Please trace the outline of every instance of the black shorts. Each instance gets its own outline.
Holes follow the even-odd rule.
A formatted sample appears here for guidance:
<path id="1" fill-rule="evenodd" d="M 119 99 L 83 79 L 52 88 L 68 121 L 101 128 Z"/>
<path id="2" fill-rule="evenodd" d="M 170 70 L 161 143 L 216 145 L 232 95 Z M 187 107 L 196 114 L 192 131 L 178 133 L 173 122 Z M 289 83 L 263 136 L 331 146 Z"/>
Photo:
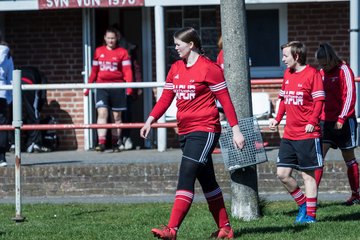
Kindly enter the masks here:
<path id="1" fill-rule="evenodd" d="M 193 132 L 188 134 L 180 135 L 179 138 L 180 142 L 180 146 L 183 152 L 183 158 L 185 158 L 205 165 L 207 162 L 218 142 L 221 133 L 199 132 Z"/>
<path id="2" fill-rule="evenodd" d="M 283 139 L 281 140 L 279 152 L 277 160 L 277 167 L 285 167 L 292 168 L 304 171 L 308 170 L 312 170 L 323 167 L 323 162 L 321 141 L 318 137 L 314 139 L 296 140 Z"/>
<path id="3" fill-rule="evenodd" d="M 344 123 L 342 129 L 336 130 L 338 129 L 334 129 L 336 122 L 330 121 L 321 121 L 320 124 L 322 132 L 323 139 L 323 143 L 325 143 L 330 144 L 332 148 L 337 149 L 335 148 L 339 148 L 342 150 L 348 149 L 352 149 L 357 147 L 357 122 L 356 118 L 348 118 Z"/>
<path id="4" fill-rule="evenodd" d="M 126 93 L 124 88 L 119 88 L 121 89 L 96 89 L 95 94 L 95 107 L 98 108 L 108 108 L 114 111 L 123 111 L 127 110 L 126 99 Z"/>

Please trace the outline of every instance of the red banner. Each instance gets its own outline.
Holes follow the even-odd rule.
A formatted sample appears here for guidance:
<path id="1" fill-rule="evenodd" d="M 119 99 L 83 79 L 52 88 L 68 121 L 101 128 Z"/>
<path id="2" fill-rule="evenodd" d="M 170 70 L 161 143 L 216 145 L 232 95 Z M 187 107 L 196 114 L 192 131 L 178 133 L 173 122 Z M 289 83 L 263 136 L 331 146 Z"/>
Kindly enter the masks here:
<path id="1" fill-rule="evenodd" d="M 39 9 L 56 9 L 77 8 L 87 8 L 108 7 L 124 7 L 143 6 L 144 4 L 144 0 L 38 0 L 39 5 Z"/>

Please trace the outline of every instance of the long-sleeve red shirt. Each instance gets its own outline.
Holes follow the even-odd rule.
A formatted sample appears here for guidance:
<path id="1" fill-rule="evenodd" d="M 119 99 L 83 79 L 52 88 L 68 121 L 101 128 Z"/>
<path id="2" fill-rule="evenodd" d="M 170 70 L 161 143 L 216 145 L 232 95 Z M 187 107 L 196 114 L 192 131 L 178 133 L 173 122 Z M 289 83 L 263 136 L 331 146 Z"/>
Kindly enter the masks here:
<path id="1" fill-rule="evenodd" d="M 126 49 L 119 47 L 110 50 L 105 45 L 100 47 L 96 48 L 94 56 L 92 70 L 89 79 L 89 84 L 94 82 L 99 83 L 127 82 L 133 82 L 133 77 L 130 58 Z M 131 91 L 128 88 L 128 95 Z"/>
<path id="2" fill-rule="evenodd" d="M 343 124 L 347 118 L 351 117 L 355 117 L 355 112 L 356 92 L 354 76 L 353 72 L 347 64 L 340 64 L 338 67 L 334 68 L 331 72 L 327 73 L 321 71 L 323 78 L 325 94 L 326 93 L 324 110 L 321 116 L 321 119 L 327 121 L 337 121 Z"/>
<path id="3" fill-rule="evenodd" d="M 230 126 L 235 126 L 238 122 L 234 107 L 231 100 L 221 68 L 215 63 L 203 56 L 199 56 L 195 64 L 191 67 L 187 67 L 185 61 L 179 60 L 173 64 L 167 76 L 166 83 L 161 96 L 159 100 L 150 114 L 156 120 L 162 116 L 170 105 L 175 96 L 176 100 L 178 129 L 179 127 L 179 134 L 185 134 L 196 131 L 215 132 L 221 132 L 221 128 L 219 120 L 219 113 L 216 106 L 215 100 L 218 99 L 222 105 L 226 116 L 229 122 Z"/>

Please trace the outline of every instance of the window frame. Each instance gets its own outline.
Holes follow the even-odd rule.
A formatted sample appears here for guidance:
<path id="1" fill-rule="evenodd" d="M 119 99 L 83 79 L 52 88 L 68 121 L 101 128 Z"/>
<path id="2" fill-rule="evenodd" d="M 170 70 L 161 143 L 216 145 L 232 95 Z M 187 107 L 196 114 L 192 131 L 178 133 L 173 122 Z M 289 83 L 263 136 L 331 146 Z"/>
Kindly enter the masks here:
<path id="1" fill-rule="evenodd" d="M 278 43 L 279 49 L 279 66 L 259 67 L 250 67 L 251 78 L 278 78 L 283 76 L 283 73 L 286 67 L 281 61 L 282 57 L 282 52 L 281 54 L 280 46 L 288 41 L 288 31 L 287 10 L 287 4 L 246 4 L 246 10 L 269 10 L 273 9 L 279 11 L 279 45 Z"/>

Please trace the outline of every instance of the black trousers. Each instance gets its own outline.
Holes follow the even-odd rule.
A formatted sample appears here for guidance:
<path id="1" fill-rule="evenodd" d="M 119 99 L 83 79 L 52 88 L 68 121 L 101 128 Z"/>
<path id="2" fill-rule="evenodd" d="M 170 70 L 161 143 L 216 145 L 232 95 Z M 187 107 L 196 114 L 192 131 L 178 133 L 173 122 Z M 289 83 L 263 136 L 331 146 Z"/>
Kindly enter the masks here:
<path id="1" fill-rule="evenodd" d="M 1 125 L 5 125 L 8 123 L 7 114 L 7 110 L 8 106 L 5 98 L 0 98 L 0 123 Z M 3 155 L 7 151 L 8 147 L 8 131 L 0 131 L 0 154 Z M 4 160 L 2 159 L 0 159 L 0 160 Z"/>
<path id="2" fill-rule="evenodd" d="M 37 90 L 35 91 L 23 91 L 22 97 L 22 101 L 24 113 L 23 117 L 24 121 L 24 124 L 40 124 L 39 102 L 38 92 Z M 36 145 L 42 146 L 42 138 L 41 131 L 39 130 L 29 130 L 31 131 L 26 131 L 26 147 L 28 147 L 33 143 L 38 144 Z M 9 137 L 10 138 L 9 140 L 10 144 L 14 144 L 14 135 L 12 132 Z"/>

